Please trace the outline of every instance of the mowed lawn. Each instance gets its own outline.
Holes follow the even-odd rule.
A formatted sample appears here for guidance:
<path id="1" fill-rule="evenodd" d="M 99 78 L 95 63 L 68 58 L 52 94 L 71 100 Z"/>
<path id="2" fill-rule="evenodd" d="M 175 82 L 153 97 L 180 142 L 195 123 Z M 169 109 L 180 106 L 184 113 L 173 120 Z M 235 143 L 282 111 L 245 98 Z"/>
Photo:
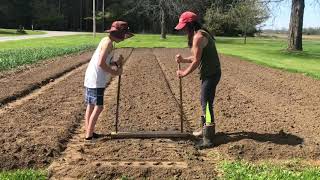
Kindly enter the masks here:
<path id="1" fill-rule="evenodd" d="M 18 30 L 14 29 L 4 29 L 0 28 L 0 37 L 9 36 L 14 36 L 29 35 L 37 35 L 46 34 L 45 32 L 34 30 L 36 31 L 29 30 L 25 30 L 26 33 L 25 34 L 23 33 L 19 33 L 15 32 Z"/>
<path id="2" fill-rule="evenodd" d="M 255 63 L 292 72 L 297 72 L 320 79 L 320 39 L 311 40 L 309 39 L 303 41 L 304 52 L 290 52 L 286 51 L 287 41 L 283 38 L 248 38 L 247 44 L 243 44 L 243 38 L 239 38 L 217 37 L 217 46 L 219 53 L 222 53 L 226 55 L 235 56 L 245 60 L 251 61 Z M 99 42 L 106 34 L 97 34 L 96 39 L 90 34 L 86 35 L 78 35 L 36 39 L 23 40 L 4 42 L 0 42 L 0 71 L 11 69 L 27 64 L 31 64 L 43 59 L 59 56 L 95 48 Z M 166 39 L 161 39 L 159 35 L 145 35 L 137 34 L 132 38 L 118 44 L 116 44 L 116 48 L 127 47 L 149 47 L 182 48 L 187 47 L 187 41 L 186 36 L 168 35 Z"/>
<path id="3" fill-rule="evenodd" d="M 247 44 L 244 44 L 242 38 L 217 38 L 217 45 L 219 52 L 228 55 L 236 56 L 242 59 L 251 61 L 255 63 L 286 70 L 286 71 L 302 73 L 306 75 L 314 77 L 320 80 L 320 40 L 304 40 L 303 43 L 304 52 L 290 52 L 286 51 L 287 44 L 287 40 L 282 38 L 275 39 L 251 38 L 247 39 Z"/>

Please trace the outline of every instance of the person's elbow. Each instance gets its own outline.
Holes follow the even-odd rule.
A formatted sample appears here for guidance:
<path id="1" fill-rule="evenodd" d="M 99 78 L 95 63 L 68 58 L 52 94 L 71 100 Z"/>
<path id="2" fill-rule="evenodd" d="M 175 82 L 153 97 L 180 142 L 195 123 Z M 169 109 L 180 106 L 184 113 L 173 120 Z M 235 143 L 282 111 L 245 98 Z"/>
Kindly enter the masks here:
<path id="1" fill-rule="evenodd" d="M 102 61 L 99 61 L 98 64 L 99 67 L 103 69 L 104 69 L 105 65 L 106 64 Z"/>
<path id="2" fill-rule="evenodd" d="M 200 63 L 200 59 L 194 59 L 193 63 L 192 61 L 193 65 L 193 66 L 198 67 Z"/>

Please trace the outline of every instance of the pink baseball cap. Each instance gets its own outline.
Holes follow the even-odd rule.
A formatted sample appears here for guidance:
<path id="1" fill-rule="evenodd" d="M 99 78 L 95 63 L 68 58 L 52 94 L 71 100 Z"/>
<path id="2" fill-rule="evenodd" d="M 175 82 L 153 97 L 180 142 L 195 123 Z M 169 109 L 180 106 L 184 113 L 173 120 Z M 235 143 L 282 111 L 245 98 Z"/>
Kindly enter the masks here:
<path id="1" fill-rule="evenodd" d="M 126 38 L 128 38 L 134 36 L 133 33 L 130 32 L 129 27 L 127 22 L 123 21 L 114 21 L 111 26 L 110 29 L 109 29 L 104 32 L 109 32 L 107 33 L 114 32 L 119 32 Z"/>
<path id="2" fill-rule="evenodd" d="M 178 24 L 175 28 L 176 30 L 180 30 L 184 28 L 188 22 L 193 22 L 198 20 L 198 16 L 194 13 L 190 11 L 185 11 L 187 12 L 182 13 L 179 19 L 179 23 Z"/>

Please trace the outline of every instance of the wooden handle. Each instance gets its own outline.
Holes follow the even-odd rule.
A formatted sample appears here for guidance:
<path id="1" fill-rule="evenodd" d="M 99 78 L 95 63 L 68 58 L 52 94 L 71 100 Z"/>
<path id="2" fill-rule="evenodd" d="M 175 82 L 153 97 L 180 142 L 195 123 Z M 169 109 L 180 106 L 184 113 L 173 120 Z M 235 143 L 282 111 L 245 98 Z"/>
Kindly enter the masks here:
<path id="1" fill-rule="evenodd" d="M 180 76 L 179 80 L 179 84 L 180 96 L 180 119 L 181 133 L 183 133 L 183 108 L 182 93 L 182 79 Z M 182 69 L 181 68 L 181 66 L 179 62 L 178 64 L 178 70 Z"/>
<path id="2" fill-rule="evenodd" d="M 117 97 L 116 112 L 115 128 L 115 130 L 116 134 L 118 131 L 118 126 L 119 112 L 119 108 L 120 96 L 120 92 L 121 78 L 121 74 L 118 79 L 118 84 Z"/>

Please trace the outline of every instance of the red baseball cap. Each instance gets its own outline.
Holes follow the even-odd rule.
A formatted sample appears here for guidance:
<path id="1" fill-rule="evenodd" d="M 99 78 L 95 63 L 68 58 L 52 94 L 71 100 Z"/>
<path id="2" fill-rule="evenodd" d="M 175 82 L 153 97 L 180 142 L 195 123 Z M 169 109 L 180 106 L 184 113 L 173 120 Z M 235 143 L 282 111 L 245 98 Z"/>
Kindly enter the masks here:
<path id="1" fill-rule="evenodd" d="M 114 32 L 119 32 L 124 34 L 125 38 L 129 38 L 133 36 L 134 36 L 134 34 L 130 32 L 129 27 L 127 22 L 123 21 L 114 21 L 111 26 L 110 29 L 109 29 L 104 32 L 109 32 L 107 33 Z"/>
<path id="2" fill-rule="evenodd" d="M 185 11 L 187 12 L 182 13 L 179 19 L 179 23 L 178 24 L 175 28 L 176 30 L 180 30 L 184 28 L 187 23 L 190 22 L 196 21 L 198 20 L 198 16 L 194 13 L 190 11 Z"/>

